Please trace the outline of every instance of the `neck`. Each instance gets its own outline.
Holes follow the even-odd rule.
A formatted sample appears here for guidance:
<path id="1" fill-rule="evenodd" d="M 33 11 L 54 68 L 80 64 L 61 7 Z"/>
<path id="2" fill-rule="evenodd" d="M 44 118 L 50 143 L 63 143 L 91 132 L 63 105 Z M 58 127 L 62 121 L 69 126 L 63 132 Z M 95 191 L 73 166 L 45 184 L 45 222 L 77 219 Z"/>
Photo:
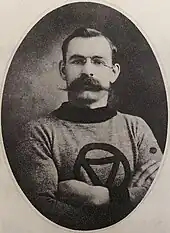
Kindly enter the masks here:
<path id="1" fill-rule="evenodd" d="M 69 99 L 69 103 L 70 103 L 74 106 L 82 108 L 86 108 L 93 109 L 101 108 L 107 106 L 108 100 L 108 95 L 104 95 L 100 100 L 90 103 L 87 102 L 89 101 L 80 101 Z"/>

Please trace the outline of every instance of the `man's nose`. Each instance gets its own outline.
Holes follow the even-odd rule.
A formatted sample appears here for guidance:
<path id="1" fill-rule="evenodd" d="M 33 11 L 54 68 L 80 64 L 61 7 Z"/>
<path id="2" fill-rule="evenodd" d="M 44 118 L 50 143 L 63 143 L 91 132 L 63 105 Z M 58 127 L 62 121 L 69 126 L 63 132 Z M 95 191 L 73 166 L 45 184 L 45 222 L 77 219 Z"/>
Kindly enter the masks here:
<path id="1" fill-rule="evenodd" d="M 88 58 L 87 57 L 86 62 L 82 68 L 82 73 L 84 73 L 90 76 L 93 76 L 93 65 L 90 58 Z"/>

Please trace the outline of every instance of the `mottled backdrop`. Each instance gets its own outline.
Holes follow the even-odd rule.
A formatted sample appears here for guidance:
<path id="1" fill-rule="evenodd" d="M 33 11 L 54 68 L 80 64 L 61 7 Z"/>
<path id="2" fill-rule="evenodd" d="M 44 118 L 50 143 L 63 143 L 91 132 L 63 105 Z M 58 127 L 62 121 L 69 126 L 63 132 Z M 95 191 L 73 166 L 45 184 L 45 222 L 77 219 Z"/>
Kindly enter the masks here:
<path id="1" fill-rule="evenodd" d="M 19 137 L 23 137 L 21 129 L 26 122 L 48 113 L 59 106 L 67 98 L 66 94 L 58 89 L 64 87 L 65 83 L 60 78 L 58 67 L 58 63 L 61 56 L 61 47 L 63 39 L 76 28 L 80 26 L 92 27 L 102 31 L 115 43 L 118 48 L 118 53 L 117 60 L 121 66 L 121 74 L 114 86 L 115 92 L 112 104 L 117 106 L 120 111 L 140 116 L 149 124 L 155 135 L 162 150 L 164 149 L 166 139 L 167 123 L 167 106 L 165 88 L 158 64 L 148 43 L 133 23 L 120 13 L 106 6 L 94 3 L 73 3 L 62 7 L 48 14 L 39 21 L 26 36 L 17 51 L 13 59 L 6 78 L 2 103 L 2 125 L 3 135 L 6 151 L 10 162 L 15 162 L 14 151 L 15 145 Z"/>

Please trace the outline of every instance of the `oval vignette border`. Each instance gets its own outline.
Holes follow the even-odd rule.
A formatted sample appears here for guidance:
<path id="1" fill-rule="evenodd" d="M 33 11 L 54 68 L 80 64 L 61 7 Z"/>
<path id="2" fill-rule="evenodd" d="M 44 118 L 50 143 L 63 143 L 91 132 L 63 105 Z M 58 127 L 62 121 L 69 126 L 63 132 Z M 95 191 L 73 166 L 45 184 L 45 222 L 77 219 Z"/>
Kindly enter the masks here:
<path id="1" fill-rule="evenodd" d="M 161 71 L 165 89 L 166 89 L 166 94 L 168 106 L 168 127 L 166 140 L 166 144 L 163 158 L 161 162 L 161 166 L 157 175 L 152 185 L 145 196 L 136 208 L 125 218 L 118 223 L 116 225 L 123 222 L 127 217 L 131 216 L 133 212 L 137 210 L 142 203 L 143 205 L 144 200 L 147 198 L 149 193 L 150 193 L 158 179 L 158 177 L 161 173 L 164 162 L 167 155 L 167 149 L 169 130 L 169 103 L 168 92 L 167 87 L 168 85 L 166 81 L 165 74 L 163 70 L 163 66 L 160 61 L 158 54 L 156 50 L 144 31 L 141 28 L 134 19 L 128 15 L 121 9 L 115 5 L 111 3 L 107 3 L 104 1 L 91 1 L 89 2 L 95 3 L 102 4 L 116 10 L 122 14 L 133 23 L 135 27 L 137 27 L 141 34 L 142 34 L 149 45 L 153 53 Z M 41 19 L 54 10 L 61 7 L 65 5 L 64 3 L 55 8 L 44 12 L 43 16 L 40 17 L 37 22 L 34 22 L 34 24 L 29 26 L 29 30 L 27 29 L 24 35 L 16 47 L 15 51 L 12 52 L 12 56 L 7 68 L 6 73 L 6 75 L 4 75 L 3 86 L 1 83 L 2 87 L 2 93 L 3 95 L 4 86 L 6 79 L 8 71 L 14 56 L 23 40 L 24 40 L 29 32 Z M 15 179 L 10 167 L 5 150 L 3 143 L 2 144 L 3 150 L 4 152 L 5 162 L 8 167 L 9 172 L 11 173 L 10 176 L 12 176 L 17 187 L 19 185 L 18 184 Z M 35 211 L 45 219 L 51 223 L 53 223 L 52 222 L 38 212 L 27 199 L 26 197 L 21 190 L 20 189 L 21 196 L 25 196 L 23 199 L 26 199 L 28 204 L 26 205 L 28 206 L 32 206 L 34 211 Z M 66 3 L 69 4 L 77 2 L 82 2 L 80 1 L 70 1 Z M 100 229 L 103 230 L 111 230 L 109 229 L 115 225 L 111 226 L 110 226 L 105 229 Z M 58 225 L 61 229 L 65 229 L 71 231 L 70 229 L 64 228 Z M 16 192 L 18 192 L 20 188 L 16 187 Z M 54 223 L 55 227 L 57 224 Z M 2 132 L 1 134 L 1 139 L 2 137 Z M 1 99 L 4 96 L 2 95 Z M 2 100 L 1 103 L 2 105 Z"/>

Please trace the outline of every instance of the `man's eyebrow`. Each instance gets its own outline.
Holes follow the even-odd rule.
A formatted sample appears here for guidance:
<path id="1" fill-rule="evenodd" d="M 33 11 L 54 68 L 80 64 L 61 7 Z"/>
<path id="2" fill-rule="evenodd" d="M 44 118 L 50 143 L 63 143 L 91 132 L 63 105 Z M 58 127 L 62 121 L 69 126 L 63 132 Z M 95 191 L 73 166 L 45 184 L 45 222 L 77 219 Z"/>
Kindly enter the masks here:
<path id="1" fill-rule="evenodd" d="M 105 58 L 104 57 L 96 55 L 91 57 L 93 58 L 92 59 L 96 58 L 101 59 Z"/>
<path id="2" fill-rule="evenodd" d="M 85 57 L 81 55 L 77 54 L 72 55 L 69 59 L 69 60 L 78 59 L 84 59 Z"/>

